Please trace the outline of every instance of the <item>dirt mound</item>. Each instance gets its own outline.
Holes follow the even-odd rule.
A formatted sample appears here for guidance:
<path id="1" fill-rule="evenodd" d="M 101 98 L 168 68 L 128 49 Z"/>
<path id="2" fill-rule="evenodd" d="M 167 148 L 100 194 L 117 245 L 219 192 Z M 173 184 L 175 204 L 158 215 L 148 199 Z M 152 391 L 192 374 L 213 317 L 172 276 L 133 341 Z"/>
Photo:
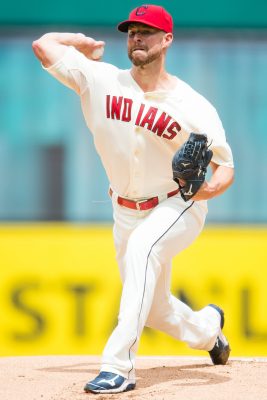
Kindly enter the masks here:
<path id="1" fill-rule="evenodd" d="M 174 400 L 178 399 L 185 400 L 223 400 L 227 399 L 236 400 L 244 400 L 267 399 L 267 358 L 257 358 L 231 359 L 226 366 L 213 366 L 209 358 L 175 357 L 138 357 L 136 366 L 137 384 L 135 391 L 111 395 L 97 395 L 85 393 L 83 389 L 84 384 L 99 372 L 100 358 L 91 356 L 37 356 L 35 357 L 5 357 L 0 359 L 0 400 L 84 400 L 93 398 L 98 400 L 111 399 L 133 399 Z"/>

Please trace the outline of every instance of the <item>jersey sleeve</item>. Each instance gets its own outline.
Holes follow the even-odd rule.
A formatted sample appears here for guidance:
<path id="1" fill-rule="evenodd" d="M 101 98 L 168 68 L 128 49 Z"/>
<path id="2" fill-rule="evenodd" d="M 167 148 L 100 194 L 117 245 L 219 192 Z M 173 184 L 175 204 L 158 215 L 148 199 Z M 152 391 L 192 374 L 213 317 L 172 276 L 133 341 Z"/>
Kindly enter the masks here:
<path id="1" fill-rule="evenodd" d="M 197 95 L 191 103 L 191 107 L 194 111 L 192 118 L 196 133 L 203 133 L 207 135 L 209 148 L 213 151 L 213 155 L 212 160 L 215 164 L 233 168 L 234 166 L 232 151 L 227 141 L 224 129 L 222 123 L 218 114 L 214 106 L 207 100 L 201 95 Z"/>
<path id="2" fill-rule="evenodd" d="M 101 62 L 90 60 L 81 53 L 71 46 L 69 46 L 62 58 L 50 67 L 46 68 L 43 65 L 43 69 L 49 73 L 63 84 L 68 87 L 74 90 L 80 96 L 84 93 L 87 88 L 92 89 L 95 83 L 105 72 L 105 70 L 111 68 L 112 66 L 108 64 Z"/>
<path id="3" fill-rule="evenodd" d="M 209 148 L 213 151 L 213 155 L 212 160 L 215 164 L 233 168 L 234 164 L 232 151 L 227 141 L 224 129 L 221 121 L 215 108 L 210 105 L 209 111 L 206 115 L 206 119 L 205 122 L 202 122 L 203 126 L 203 132 L 207 134 L 209 142 Z"/>
<path id="4" fill-rule="evenodd" d="M 232 151 L 227 141 L 225 132 L 220 118 L 215 107 L 203 96 L 197 92 L 190 86 L 184 82 L 180 81 L 180 89 L 183 94 L 183 100 L 181 104 L 184 105 L 182 109 L 186 116 L 189 133 L 193 132 L 207 135 L 208 139 L 208 146 L 213 152 L 212 160 L 215 164 L 233 168 L 234 164 Z"/>

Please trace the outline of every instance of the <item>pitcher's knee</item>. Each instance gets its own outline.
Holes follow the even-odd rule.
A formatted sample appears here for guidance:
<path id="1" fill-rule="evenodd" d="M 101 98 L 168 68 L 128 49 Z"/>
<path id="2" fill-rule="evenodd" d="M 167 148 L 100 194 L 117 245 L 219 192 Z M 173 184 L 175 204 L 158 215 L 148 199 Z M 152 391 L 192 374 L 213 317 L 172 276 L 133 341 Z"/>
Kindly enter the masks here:
<path id="1" fill-rule="evenodd" d="M 127 248 L 127 252 L 134 252 L 138 251 L 140 255 L 141 254 L 147 257 L 150 255 L 154 257 L 154 253 L 156 253 L 156 249 L 155 248 L 156 246 L 151 239 L 151 238 L 146 236 L 139 231 L 135 230 L 131 235 L 128 241 Z"/>

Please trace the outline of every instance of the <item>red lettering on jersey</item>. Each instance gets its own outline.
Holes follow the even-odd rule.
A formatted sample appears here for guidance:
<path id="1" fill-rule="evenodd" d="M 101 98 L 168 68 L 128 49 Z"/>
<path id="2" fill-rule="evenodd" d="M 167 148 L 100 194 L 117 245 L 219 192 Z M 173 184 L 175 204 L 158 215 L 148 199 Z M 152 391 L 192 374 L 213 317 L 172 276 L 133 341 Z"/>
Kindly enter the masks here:
<path id="1" fill-rule="evenodd" d="M 166 117 L 166 113 L 164 111 L 155 123 L 153 127 L 152 132 L 157 133 L 158 136 L 162 136 L 163 133 L 171 119 L 171 117 L 169 116 Z"/>
<path id="2" fill-rule="evenodd" d="M 126 122 L 130 122 L 131 120 L 131 112 L 132 108 L 133 100 L 126 98 L 124 100 L 124 105 L 122 117 L 122 121 Z"/>
<path id="3" fill-rule="evenodd" d="M 142 103 L 139 110 L 135 123 L 135 125 L 139 126 L 140 122 L 145 106 L 143 103 Z"/>
<path id="4" fill-rule="evenodd" d="M 176 122 L 174 122 L 168 127 L 167 132 L 171 133 L 169 134 L 171 135 L 167 135 L 166 133 L 161 136 L 167 139 L 170 140 L 171 140 L 176 136 L 181 129 L 180 125 Z M 177 131 L 174 130 L 178 129 L 177 130 Z"/>
<path id="5" fill-rule="evenodd" d="M 154 107 L 150 107 L 148 111 L 144 117 L 140 125 L 140 126 L 145 127 L 146 123 L 147 124 L 147 128 L 148 130 L 152 130 L 152 127 L 157 113 L 158 109 Z"/>
<path id="6" fill-rule="evenodd" d="M 112 99 L 111 114 L 111 118 L 114 119 L 115 119 L 116 116 L 116 119 L 120 120 L 121 110 L 122 103 L 123 97 L 121 96 L 120 95 L 118 99 L 116 96 L 113 96 Z"/>
<path id="7" fill-rule="evenodd" d="M 161 112 L 160 116 L 156 119 L 159 109 L 155 107 L 150 107 L 143 117 L 145 109 L 145 104 L 141 103 L 139 109 L 135 122 L 135 126 L 140 126 L 149 130 L 156 134 L 158 136 L 170 140 L 174 139 L 181 130 L 181 126 L 175 121 L 165 112 Z M 106 95 L 106 115 L 108 119 L 115 119 L 120 120 L 124 122 L 129 122 L 132 120 L 132 116 L 133 100 L 129 98 L 125 98 L 122 96 L 116 96 Z"/>
<path id="8" fill-rule="evenodd" d="M 110 118 L 110 95 L 107 95 L 106 98 L 106 114 L 107 118 Z"/>

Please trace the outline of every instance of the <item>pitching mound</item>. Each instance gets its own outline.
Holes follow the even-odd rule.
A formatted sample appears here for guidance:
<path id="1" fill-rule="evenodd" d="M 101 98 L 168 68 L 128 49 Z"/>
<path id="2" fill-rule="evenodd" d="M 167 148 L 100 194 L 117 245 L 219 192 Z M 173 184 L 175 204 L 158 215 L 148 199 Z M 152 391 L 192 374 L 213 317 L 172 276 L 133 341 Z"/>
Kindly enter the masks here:
<path id="1" fill-rule="evenodd" d="M 36 357 L 8 357 L 0 359 L 0 400 L 80 400 L 95 399 L 99 400 L 110 399 L 140 399 L 167 400 L 171 399 L 192 400 L 223 400 L 227 399 L 236 400 L 244 400 L 267 399 L 267 358 L 243 359 L 231 359 L 226 366 L 213 366 L 208 358 L 168 357 L 138 357 L 136 366 L 137 384 L 136 390 L 124 393 L 111 395 L 97 395 L 85 393 L 83 389 L 84 383 L 98 374 L 100 361 L 100 357 L 84 356 L 40 356 Z"/>

